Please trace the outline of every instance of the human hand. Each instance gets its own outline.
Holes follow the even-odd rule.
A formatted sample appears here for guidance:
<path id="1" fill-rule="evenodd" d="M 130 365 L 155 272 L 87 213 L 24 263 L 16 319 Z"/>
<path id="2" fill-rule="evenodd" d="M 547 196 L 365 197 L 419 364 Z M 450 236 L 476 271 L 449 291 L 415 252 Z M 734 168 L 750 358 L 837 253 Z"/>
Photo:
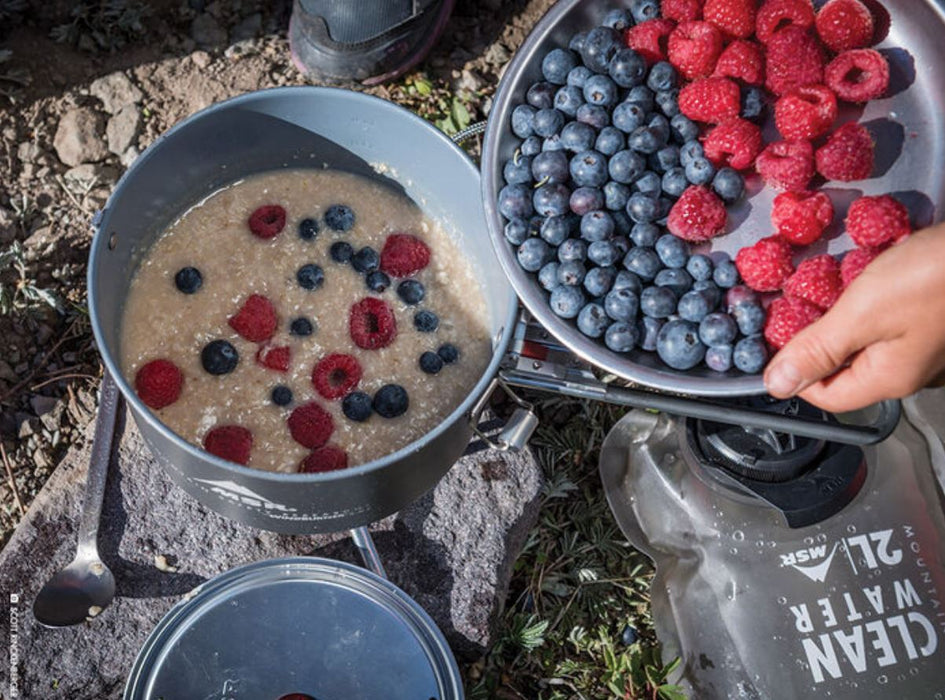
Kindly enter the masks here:
<path id="1" fill-rule="evenodd" d="M 903 398 L 924 387 L 945 380 L 945 223 L 915 234 L 881 254 L 847 288 L 833 307 L 821 318 L 797 334 L 770 362 L 764 376 L 766 387 L 772 396 L 783 398 L 797 395 L 829 412 L 840 412 L 859 409 L 884 399 Z"/>

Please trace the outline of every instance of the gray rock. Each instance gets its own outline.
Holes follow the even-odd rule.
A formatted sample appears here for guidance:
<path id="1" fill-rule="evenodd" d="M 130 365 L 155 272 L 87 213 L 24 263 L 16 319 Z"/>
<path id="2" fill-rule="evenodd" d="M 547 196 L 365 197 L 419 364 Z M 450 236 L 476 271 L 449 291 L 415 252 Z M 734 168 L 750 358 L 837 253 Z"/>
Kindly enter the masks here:
<path id="1" fill-rule="evenodd" d="M 121 165 L 127 168 L 131 166 L 132 164 L 140 154 L 139 149 L 135 146 L 131 146 L 120 155 L 120 161 Z"/>
<path id="2" fill-rule="evenodd" d="M 26 141 L 19 144 L 17 148 L 17 158 L 23 163 L 31 163 L 35 161 L 42 152 L 38 144 L 33 141 Z"/>
<path id="3" fill-rule="evenodd" d="M 224 56 L 229 60 L 234 61 L 242 59 L 258 53 L 256 42 L 250 39 L 248 39 L 230 45 L 224 52 Z"/>
<path id="4" fill-rule="evenodd" d="M 52 631 L 39 627 L 31 615 L 31 603 L 44 581 L 73 558 L 77 521 L 94 425 L 87 427 L 83 448 L 71 450 L 57 468 L 0 555 L 0 585 L 6 606 L 12 593 L 17 615 L 0 614 L 0 639 L 9 640 L 11 619 L 16 619 L 20 697 L 58 697 L 80 700 L 119 698 L 133 660 L 153 627 L 175 603 L 206 579 L 244 563 L 282 556 L 316 555 L 361 563 L 346 533 L 312 536 L 288 536 L 251 529 L 211 512 L 173 485 L 148 451 L 131 421 L 118 428 L 119 440 L 106 491 L 99 542 L 103 558 L 115 575 L 118 595 L 110 607 L 89 623 Z M 512 565 L 537 515 L 542 471 L 528 453 L 513 455 L 485 449 L 462 458 L 433 491 L 403 511 L 369 527 L 390 579 L 418 601 L 437 623 L 458 655 L 479 654 L 494 641 L 493 623 L 504 602 Z M 10 666 L 0 663 L 0 687 L 9 687 Z M 176 572 L 154 566 L 158 554 L 174 565 Z M 54 679 L 57 692 L 49 694 Z"/>
<path id="5" fill-rule="evenodd" d="M 206 51 L 200 50 L 192 53 L 190 57 L 193 63 L 199 68 L 203 69 L 209 66 L 212 60 L 211 56 Z"/>
<path id="6" fill-rule="evenodd" d="M 108 155 L 108 150 L 102 137 L 103 121 L 99 113 L 87 108 L 77 108 L 69 111 L 61 117 L 54 139 L 54 147 L 61 162 L 70 166 L 102 160 Z"/>
<path id="7" fill-rule="evenodd" d="M 30 399 L 30 405 L 36 415 L 40 417 L 54 410 L 59 402 L 57 398 L 40 395 L 33 395 Z"/>
<path id="8" fill-rule="evenodd" d="M 120 156 L 133 144 L 139 132 L 141 125 L 141 111 L 135 104 L 128 104 L 109 119 L 106 129 L 109 150 L 113 153 Z"/>
<path id="9" fill-rule="evenodd" d="M 255 13 L 245 18 L 232 28 L 230 35 L 230 43 L 236 43 L 250 39 L 254 39 L 260 32 L 262 28 L 262 17 L 260 13 Z"/>
<path id="10" fill-rule="evenodd" d="M 227 32 L 220 25 L 214 17 L 207 13 L 203 13 L 195 17 L 191 26 L 191 36 L 198 46 L 205 48 L 212 48 L 226 43 L 227 39 Z"/>
<path id="11" fill-rule="evenodd" d="M 71 168 L 63 174 L 63 178 L 70 191 L 81 194 L 88 191 L 96 185 L 101 179 L 103 170 L 101 165 L 93 163 L 85 163 Z"/>
<path id="12" fill-rule="evenodd" d="M 110 114 L 117 114 L 123 107 L 140 102 L 143 97 L 142 91 L 122 72 L 114 72 L 92 82 L 89 89 L 90 93 L 101 101 L 105 110 Z"/>

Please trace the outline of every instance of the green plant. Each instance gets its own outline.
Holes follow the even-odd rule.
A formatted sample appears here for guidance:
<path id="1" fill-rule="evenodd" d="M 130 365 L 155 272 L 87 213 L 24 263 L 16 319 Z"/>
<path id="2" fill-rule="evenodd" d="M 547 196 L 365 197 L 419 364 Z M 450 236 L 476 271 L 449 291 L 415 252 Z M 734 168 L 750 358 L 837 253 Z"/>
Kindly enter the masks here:
<path id="1" fill-rule="evenodd" d="M 19 242 L 14 242 L 10 247 L 0 252 L 0 315 L 8 315 L 14 312 L 32 310 L 43 305 L 47 305 L 58 310 L 62 310 L 62 304 L 56 295 L 48 290 L 38 287 L 30 275 L 26 262 L 23 249 Z"/>
<path id="2" fill-rule="evenodd" d="M 112 51 L 122 47 L 131 40 L 146 34 L 144 20 L 151 14 L 151 9 L 145 4 L 131 0 L 102 0 L 98 2 L 84 0 L 75 5 L 70 12 L 71 21 L 55 26 L 50 33 L 50 37 L 60 43 L 67 43 L 88 50 L 100 50 Z"/>

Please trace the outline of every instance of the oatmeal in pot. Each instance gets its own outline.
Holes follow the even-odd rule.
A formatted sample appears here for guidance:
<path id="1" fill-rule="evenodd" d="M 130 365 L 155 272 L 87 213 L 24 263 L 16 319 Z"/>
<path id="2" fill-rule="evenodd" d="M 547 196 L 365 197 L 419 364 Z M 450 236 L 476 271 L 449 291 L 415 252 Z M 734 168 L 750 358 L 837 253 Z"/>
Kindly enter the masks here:
<path id="1" fill-rule="evenodd" d="M 449 235 L 421 212 L 411 200 L 377 181 L 331 170 L 284 170 L 256 175 L 222 189 L 183 214 L 146 253 L 132 281 L 124 312 L 120 352 L 123 371 L 140 397 L 166 425 L 187 440 L 225 459 L 274 472 L 323 471 L 364 463 L 388 454 L 429 432 L 467 397 L 489 363 L 491 352 L 484 296 L 475 271 Z"/>

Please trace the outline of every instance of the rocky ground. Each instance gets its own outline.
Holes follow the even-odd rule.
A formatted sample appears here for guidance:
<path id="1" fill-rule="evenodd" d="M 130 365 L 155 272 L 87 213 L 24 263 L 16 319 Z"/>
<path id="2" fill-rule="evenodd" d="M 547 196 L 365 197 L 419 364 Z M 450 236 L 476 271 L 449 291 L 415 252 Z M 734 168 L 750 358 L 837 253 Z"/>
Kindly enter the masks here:
<path id="1" fill-rule="evenodd" d="M 0 448 L 0 546 L 4 542 L 69 445 L 79 441 L 95 411 L 94 391 L 101 371 L 87 318 L 85 277 L 92 217 L 101 208 L 121 174 L 155 138 L 183 118 L 219 100 L 257 89 L 307 83 L 291 62 L 285 37 L 291 3 L 254 0 L 180 0 L 27 3 L 23 0 L 0 0 Z M 396 83 L 364 90 L 410 107 L 448 132 L 487 117 L 492 95 L 507 61 L 552 0 L 459 0 L 443 37 L 425 63 Z"/>

